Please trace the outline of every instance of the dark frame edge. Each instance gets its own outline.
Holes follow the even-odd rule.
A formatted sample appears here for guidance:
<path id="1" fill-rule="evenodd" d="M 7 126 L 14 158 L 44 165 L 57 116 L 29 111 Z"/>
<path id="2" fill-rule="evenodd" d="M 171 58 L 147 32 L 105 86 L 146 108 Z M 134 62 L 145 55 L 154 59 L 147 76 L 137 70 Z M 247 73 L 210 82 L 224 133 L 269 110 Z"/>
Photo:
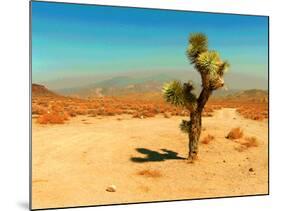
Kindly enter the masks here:
<path id="1" fill-rule="evenodd" d="M 270 195 L 270 16 L 267 16 L 268 26 L 268 167 L 267 172 L 268 170 L 268 195 Z"/>

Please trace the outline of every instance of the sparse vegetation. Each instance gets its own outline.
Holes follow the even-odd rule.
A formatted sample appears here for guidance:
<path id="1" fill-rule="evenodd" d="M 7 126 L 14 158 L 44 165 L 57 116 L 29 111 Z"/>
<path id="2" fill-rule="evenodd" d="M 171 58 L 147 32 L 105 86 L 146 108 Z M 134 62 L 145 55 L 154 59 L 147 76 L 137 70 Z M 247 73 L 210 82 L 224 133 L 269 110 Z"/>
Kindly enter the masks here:
<path id="1" fill-rule="evenodd" d="M 253 137 L 245 137 L 245 139 L 240 141 L 239 144 L 239 146 L 236 146 L 235 149 L 236 150 L 240 152 L 242 152 L 248 149 L 248 148 L 257 147 L 258 147 L 258 143 L 256 137 L 252 136 Z"/>
<path id="2" fill-rule="evenodd" d="M 87 115 L 91 117 L 102 116 L 106 116 L 123 115 L 121 114 L 129 115 L 136 118 L 141 118 L 153 117 L 157 115 L 160 115 L 166 118 L 170 118 L 173 116 L 185 116 L 189 115 L 189 111 L 184 108 L 178 107 L 176 108 L 164 101 L 159 93 L 158 98 L 148 100 L 138 99 L 138 96 L 129 95 L 125 97 L 124 96 L 116 97 L 110 97 L 96 98 L 88 100 L 76 98 L 57 96 L 47 97 L 45 96 L 33 97 L 32 106 L 32 114 L 38 116 L 38 118 L 48 113 L 48 111 L 52 113 L 57 113 L 62 112 L 68 115 L 68 117 L 75 117 L 78 115 Z M 213 111 L 223 108 L 237 108 L 237 111 L 246 118 L 257 120 L 262 120 L 268 118 L 268 108 L 267 103 L 263 102 L 239 101 L 217 100 L 213 100 L 208 102 L 203 112 L 202 116 L 206 117 L 211 116 Z M 41 124 L 53 124 L 49 122 Z"/>
<path id="3" fill-rule="evenodd" d="M 203 138 L 201 142 L 202 143 L 207 145 L 208 144 L 212 141 L 214 140 L 214 136 L 213 136 L 209 134 Z"/>
<path id="4" fill-rule="evenodd" d="M 239 139 L 243 137 L 243 130 L 240 128 L 239 127 L 235 128 L 231 129 L 231 130 L 226 137 L 228 139 L 234 140 L 235 139 Z"/>
<path id="5" fill-rule="evenodd" d="M 253 137 L 247 137 L 245 138 L 245 142 L 242 142 L 241 145 L 245 146 L 247 148 L 253 147 L 257 147 L 258 145 L 258 143 L 256 137 L 252 136 Z"/>
<path id="6" fill-rule="evenodd" d="M 162 176 L 161 172 L 160 172 L 156 170 L 150 170 L 146 169 L 146 170 L 139 171 L 138 174 L 139 175 L 153 178 L 157 178 Z"/>
<path id="7" fill-rule="evenodd" d="M 41 124 L 61 124 L 65 123 L 65 121 L 69 119 L 69 117 L 66 113 L 62 112 L 50 112 L 39 116 L 37 120 L 38 123 Z"/>

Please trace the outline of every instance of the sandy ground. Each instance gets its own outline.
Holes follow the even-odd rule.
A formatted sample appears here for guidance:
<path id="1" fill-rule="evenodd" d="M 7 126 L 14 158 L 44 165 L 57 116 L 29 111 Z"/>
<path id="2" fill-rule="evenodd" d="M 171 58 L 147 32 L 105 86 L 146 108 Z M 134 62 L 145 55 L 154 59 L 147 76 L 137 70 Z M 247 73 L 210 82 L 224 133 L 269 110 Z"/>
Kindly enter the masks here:
<path id="1" fill-rule="evenodd" d="M 268 128 L 267 121 L 257 121 L 245 119 L 237 114 L 234 109 L 223 109 L 214 112 L 214 116 L 203 118 L 203 129 L 202 138 L 208 134 L 215 136 L 215 140 L 206 145 L 200 144 L 199 160 L 193 164 L 189 164 L 182 158 L 186 158 L 188 141 L 187 136 L 180 131 L 178 125 L 183 117 L 164 118 L 160 116 L 146 119 L 134 119 L 128 116 L 98 117 L 80 116 L 72 119 L 64 125 L 39 125 L 33 120 L 32 205 L 33 209 L 38 208 L 92 205 L 152 201 L 187 199 L 211 197 L 259 194 L 266 194 L 268 190 Z M 253 147 L 241 152 L 234 150 L 241 144 L 224 138 L 233 127 L 241 127 L 244 131 L 244 136 L 256 136 L 258 143 L 258 147 Z M 111 185 L 116 185 L 116 192 L 107 192 L 106 188 Z M 249 171 L 250 167 L 254 171 Z"/>

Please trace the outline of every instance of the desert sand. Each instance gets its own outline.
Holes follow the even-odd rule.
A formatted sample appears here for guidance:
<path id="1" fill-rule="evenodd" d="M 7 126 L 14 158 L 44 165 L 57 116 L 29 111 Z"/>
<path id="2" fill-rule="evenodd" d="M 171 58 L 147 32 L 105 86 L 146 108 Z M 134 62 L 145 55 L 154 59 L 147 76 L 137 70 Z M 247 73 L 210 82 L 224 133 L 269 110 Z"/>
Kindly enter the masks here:
<path id="1" fill-rule="evenodd" d="M 222 109 L 214 112 L 212 117 L 203 117 L 202 139 L 209 133 L 216 138 L 208 144 L 200 144 L 199 159 L 193 164 L 186 163 L 188 139 L 186 134 L 180 131 L 179 124 L 183 117 L 164 118 L 161 114 L 153 118 L 137 119 L 124 115 L 108 117 L 96 117 L 78 116 L 61 125 L 39 125 L 33 118 L 32 145 L 32 209 L 41 208 L 79 206 L 154 201 L 188 199 L 212 197 L 264 194 L 268 193 L 268 120 L 258 121 L 246 119 L 238 114 L 235 109 Z M 244 136 L 253 136 L 257 138 L 258 146 L 249 148 L 243 151 L 236 150 L 240 146 L 239 142 L 224 138 L 233 127 L 243 128 Z M 105 190 L 112 185 L 116 186 L 116 192 L 109 192 Z"/>

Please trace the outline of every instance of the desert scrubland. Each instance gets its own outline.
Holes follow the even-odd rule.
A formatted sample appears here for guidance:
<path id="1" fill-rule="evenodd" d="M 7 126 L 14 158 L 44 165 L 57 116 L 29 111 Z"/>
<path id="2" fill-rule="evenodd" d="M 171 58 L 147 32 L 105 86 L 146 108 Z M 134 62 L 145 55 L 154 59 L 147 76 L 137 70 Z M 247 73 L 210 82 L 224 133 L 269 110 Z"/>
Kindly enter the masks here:
<path id="1" fill-rule="evenodd" d="M 195 163 L 186 163 L 188 139 L 186 135 L 180 131 L 179 124 L 182 119 L 188 119 L 188 111 L 171 106 L 163 102 L 159 93 L 138 94 L 116 97 L 100 97 L 85 99 L 61 96 L 38 87 L 33 90 L 32 117 L 32 208 L 39 208 L 109 204 L 136 202 L 186 199 L 261 194 L 268 194 L 268 107 L 267 98 L 263 96 L 245 98 L 241 95 L 222 99 L 211 99 L 204 111 L 203 128 L 200 141 L 199 158 Z M 107 191 L 110 186 L 115 187 L 113 192 Z"/>

